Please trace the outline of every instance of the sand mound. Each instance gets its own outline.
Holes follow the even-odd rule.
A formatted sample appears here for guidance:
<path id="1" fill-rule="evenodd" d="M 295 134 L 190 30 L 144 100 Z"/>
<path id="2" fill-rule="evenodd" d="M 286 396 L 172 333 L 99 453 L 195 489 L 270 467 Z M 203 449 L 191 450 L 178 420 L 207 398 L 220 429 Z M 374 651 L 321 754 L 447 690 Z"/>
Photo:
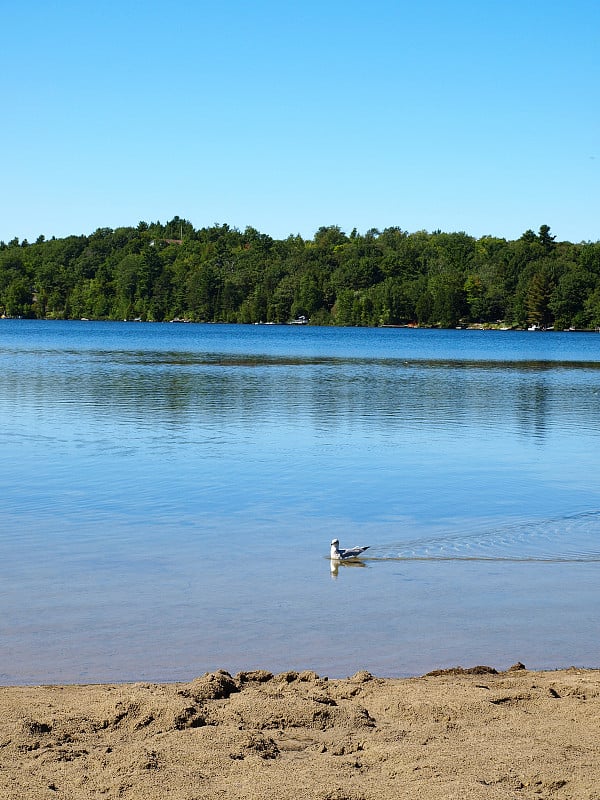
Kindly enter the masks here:
<path id="1" fill-rule="evenodd" d="M 203 800 L 214 798 L 262 798 L 322 800 L 367 800 L 422 797 L 428 800 L 495 798 L 600 800 L 600 672 L 585 670 L 532 673 L 520 664 L 502 674 L 489 667 L 443 670 L 414 680 L 379 679 L 364 671 L 344 680 L 329 680 L 309 671 L 274 674 L 264 671 L 242 672 L 234 677 L 221 670 L 182 684 L 147 684 L 92 686 L 0 688 L 0 799 L 85 800 L 92 798 Z"/>

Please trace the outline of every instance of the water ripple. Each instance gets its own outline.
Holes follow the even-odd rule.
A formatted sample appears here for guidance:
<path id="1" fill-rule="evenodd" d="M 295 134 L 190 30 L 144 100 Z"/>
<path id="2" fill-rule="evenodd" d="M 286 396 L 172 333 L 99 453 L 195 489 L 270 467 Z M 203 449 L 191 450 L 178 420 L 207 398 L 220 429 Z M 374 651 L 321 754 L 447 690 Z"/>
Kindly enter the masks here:
<path id="1" fill-rule="evenodd" d="M 595 510 L 545 520 L 523 521 L 497 527 L 422 538 L 391 545 L 385 548 L 371 548 L 371 560 L 476 561 L 547 562 L 600 562 L 600 511 Z"/>

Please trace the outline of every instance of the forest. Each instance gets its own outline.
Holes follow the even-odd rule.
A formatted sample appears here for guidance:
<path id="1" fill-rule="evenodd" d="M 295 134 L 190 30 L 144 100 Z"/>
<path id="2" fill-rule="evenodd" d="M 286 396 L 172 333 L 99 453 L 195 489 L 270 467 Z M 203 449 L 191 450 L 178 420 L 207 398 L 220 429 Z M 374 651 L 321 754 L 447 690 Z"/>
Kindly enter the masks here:
<path id="1" fill-rule="evenodd" d="M 303 317 L 314 325 L 367 326 L 402 325 L 438 327 L 529 327 L 594 330 L 600 328 L 600 242 L 557 242 L 548 225 L 526 231 L 515 241 L 489 236 L 475 238 L 463 232 L 407 232 L 398 227 L 346 233 L 337 226 L 322 226 L 310 240 L 295 234 L 279 240 L 248 226 L 243 232 L 224 223 L 197 229 L 187 220 L 176 217 L 166 224 L 141 222 L 135 227 L 99 228 L 92 234 L 58 238 L 0 242 L 0 316 L 26 318 L 254 323 L 261 322 L 286 323 Z"/>

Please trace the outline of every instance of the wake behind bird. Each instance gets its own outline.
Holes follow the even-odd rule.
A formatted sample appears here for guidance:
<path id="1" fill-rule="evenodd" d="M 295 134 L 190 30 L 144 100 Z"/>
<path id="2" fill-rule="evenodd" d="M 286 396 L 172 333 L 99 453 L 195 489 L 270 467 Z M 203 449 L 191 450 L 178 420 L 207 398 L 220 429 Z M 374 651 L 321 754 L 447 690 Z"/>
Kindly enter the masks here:
<path id="1" fill-rule="evenodd" d="M 516 520 L 510 524 L 421 537 L 401 542 L 372 546 L 369 555 L 369 561 L 425 560 L 429 561 L 468 560 L 524 562 L 591 562 L 600 561 L 600 511 L 594 510 L 549 519 L 533 520 Z"/>

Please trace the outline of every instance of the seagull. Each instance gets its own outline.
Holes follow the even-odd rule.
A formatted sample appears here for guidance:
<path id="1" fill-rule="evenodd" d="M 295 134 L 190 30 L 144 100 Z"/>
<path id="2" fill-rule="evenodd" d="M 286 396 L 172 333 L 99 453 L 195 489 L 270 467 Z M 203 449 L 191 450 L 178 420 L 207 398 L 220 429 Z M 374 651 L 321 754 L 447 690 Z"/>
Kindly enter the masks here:
<path id="1" fill-rule="evenodd" d="M 335 560 L 346 560 L 358 558 L 365 550 L 369 549 L 368 546 L 362 547 L 356 547 L 348 549 L 339 549 L 339 541 L 336 537 L 331 543 L 330 559 Z"/>

